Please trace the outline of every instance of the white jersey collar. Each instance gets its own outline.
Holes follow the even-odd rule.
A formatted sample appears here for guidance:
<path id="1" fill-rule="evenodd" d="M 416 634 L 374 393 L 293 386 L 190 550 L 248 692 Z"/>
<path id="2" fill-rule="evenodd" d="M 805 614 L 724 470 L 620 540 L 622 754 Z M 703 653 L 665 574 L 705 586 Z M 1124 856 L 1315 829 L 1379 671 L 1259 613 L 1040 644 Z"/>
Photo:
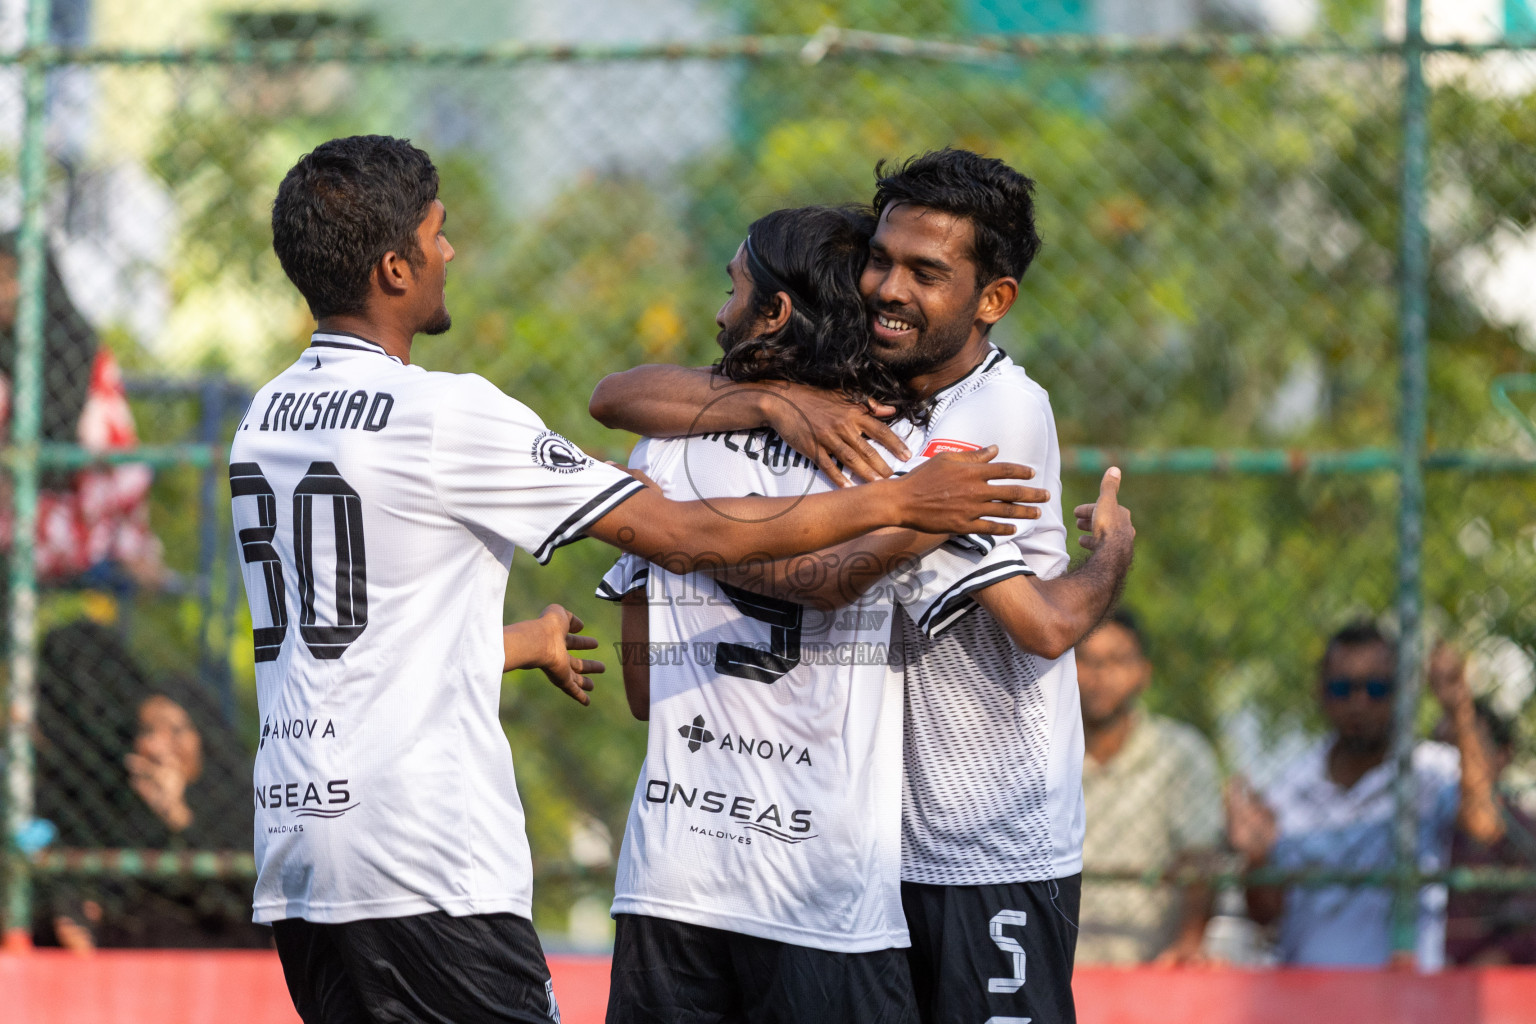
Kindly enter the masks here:
<path id="1" fill-rule="evenodd" d="M 346 349 L 376 353 L 387 357 L 403 365 L 403 361 L 387 352 L 383 346 L 361 336 L 347 332 L 317 332 L 312 333 L 311 347 Z"/>

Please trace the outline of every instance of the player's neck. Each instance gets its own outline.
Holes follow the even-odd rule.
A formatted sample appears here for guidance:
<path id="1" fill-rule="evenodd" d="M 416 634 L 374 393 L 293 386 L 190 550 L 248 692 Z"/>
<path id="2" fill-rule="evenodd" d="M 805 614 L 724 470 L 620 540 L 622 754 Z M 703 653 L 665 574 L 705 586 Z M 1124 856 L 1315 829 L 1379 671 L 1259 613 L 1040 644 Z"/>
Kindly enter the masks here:
<path id="1" fill-rule="evenodd" d="M 984 360 L 990 348 L 988 334 L 974 333 L 958 353 L 931 371 L 912 378 L 907 383 L 918 395 L 925 399 L 964 378 Z"/>
<path id="2" fill-rule="evenodd" d="M 383 347 L 388 354 L 397 358 L 406 365 L 410 364 L 411 343 L 415 333 L 396 324 L 374 320 L 364 315 L 341 314 L 320 318 L 317 327 L 318 332 L 337 332 L 359 336 Z"/>

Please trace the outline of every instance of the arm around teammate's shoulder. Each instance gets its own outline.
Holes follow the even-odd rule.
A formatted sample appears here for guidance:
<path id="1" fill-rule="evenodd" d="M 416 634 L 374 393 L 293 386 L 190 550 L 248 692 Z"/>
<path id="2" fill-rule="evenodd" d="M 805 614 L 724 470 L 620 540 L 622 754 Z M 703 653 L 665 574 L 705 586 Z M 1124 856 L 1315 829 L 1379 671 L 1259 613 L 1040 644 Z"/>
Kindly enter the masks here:
<path id="1" fill-rule="evenodd" d="M 740 386 L 714 372 L 711 368 L 648 364 L 608 375 L 599 382 L 589 401 L 589 415 L 608 428 L 626 430 L 650 437 L 675 437 L 720 430 L 747 429 L 768 425 L 762 405 L 764 388 L 757 386 Z"/>
<path id="2" fill-rule="evenodd" d="M 605 426 L 656 438 L 769 427 L 840 486 L 848 485 L 845 469 L 866 482 L 887 478 L 893 473 L 889 464 L 868 442 L 874 439 L 903 462 L 911 457 L 903 441 L 880 417 L 894 414 L 891 408 L 851 399 L 840 393 L 782 381 L 738 383 L 707 369 L 663 365 L 644 365 L 609 375 L 599 382 L 589 402 L 589 414 Z"/>
<path id="3" fill-rule="evenodd" d="M 1075 646 L 1109 611 L 1121 591 L 1132 560 L 1135 534 L 1129 511 L 1118 503 L 1120 471 L 1113 467 L 1105 474 L 1097 504 L 1079 506 L 1076 510 L 1079 528 L 1089 531 L 1079 542 L 1093 553 L 1081 568 L 1056 579 L 1041 580 L 1033 576 L 1014 576 L 977 591 L 974 598 L 1000 624 L 1019 648 L 1048 659 L 1060 657 Z"/>

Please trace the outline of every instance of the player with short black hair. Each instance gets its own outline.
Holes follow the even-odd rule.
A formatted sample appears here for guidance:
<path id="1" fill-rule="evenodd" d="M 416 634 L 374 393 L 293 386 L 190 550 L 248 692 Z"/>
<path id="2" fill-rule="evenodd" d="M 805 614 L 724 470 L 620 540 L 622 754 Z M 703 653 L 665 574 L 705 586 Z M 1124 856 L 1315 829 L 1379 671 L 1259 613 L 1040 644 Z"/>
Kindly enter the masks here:
<path id="1" fill-rule="evenodd" d="M 283 269 L 308 304 L 316 319 L 364 312 L 369 294 L 370 278 L 385 254 L 393 250 L 417 271 L 427 258 L 417 233 L 424 212 L 438 198 L 438 173 L 428 154 L 403 139 L 372 135 L 334 139 L 305 155 L 287 172 L 274 201 L 271 219 L 274 250 Z M 442 317 L 428 322 L 421 334 L 442 334 L 452 325 L 444 308 Z"/>
<path id="2" fill-rule="evenodd" d="M 876 163 L 876 192 L 871 206 L 877 218 L 889 208 L 903 205 L 939 211 L 969 222 L 973 227 L 969 249 L 978 288 L 1002 278 L 1021 280 L 1042 246 L 1036 227 L 1032 194 L 1035 183 L 1000 160 L 959 149 L 949 148 L 916 156 L 894 167 L 882 160 Z"/>
<path id="3" fill-rule="evenodd" d="M 801 501 L 748 498 L 676 503 L 547 429 L 535 413 L 478 375 L 428 372 L 410 362 L 414 335 L 447 327 L 446 266 L 454 257 L 429 157 L 400 140 L 364 135 L 320 145 L 286 176 L 274 211 L 274 242 L 319 319 L 309 348 L 258 392 L 236 432 L 229 464 L 234 517 L 251 610 L 262 738 L 255 762 L 256 921 L 272 923 L 291 994 L 304 1021 L 536 1021 L 558 1018 L 547 968 L 530 920 L 532 868 L 508 745 L 497 716 L 503 670 L 538 666 L 582 704 L 599 663 L 573 657 L 581 621 L 556 605 L 537 620 L 504 628 L 500 620 L 511 559 L 519 547 L 546 563 L 557 547 L 591 535 L 652 558 L 732 563 L 834 544 L 883 525 L 1005 534 L 993 518 L 1028 518 L 1035 510 L 1009 502 L 1044 499 L 1037 489 L 990 481 L 1021 478 L 1026 468 L 976 459 L 933 462 L 877 491 L 809 496 Z M 404 210 L 416 218 L 402 236 Z"/>
<path id="4" fill-rule="evenodd" d="M 920 615 L 898 614 L 906 683 L 902 877 L 914 983 L 923 1021 L 955 1022 L 1020 1017 L 1058 1024 L 1075 1019 L 1070 986 L 1081 875 L 1083 738 L 1072 647 L 1113 604 L 1130 563 L 1134 530 L 1115 500 L 1120 474 L 1112 469 L 1105 477 L 1099 505 L 1078 507 L 1078 521 L 1095 532 L 1081 541 L 1095 553 L 1079 570 L 1067 574 L 1066 531 L 1058 503 L 1005 543 L 983 539 L 974 551 L 935 550 L 914 572 L 939 595 Z M 1002 163 L 959 150 L 942 150 L 878 175 L 878 223 L 861 280 L 875 355 L 921 398 L 930 415 L 916 451 L 929 456 L 995 443 L 1059 492 L 1060 457 L 1049 400 L 1044 390 L 987 339 L 992 326 L 1008 313 L 1039 243 L 1033 224 L 1032 181 Z M 766 424 L 796 433 L 795 446 L 831 474 L 845 466 L 869 480 L 892 472 L 865 437 L 896 451 L 906 446 L 865 402 L 788 384 L 780 392 L 792 414 L 748 390 L 734 403 L 718 397 L 710 403 L 710 430 Z M 706 375 L 679 367 L 643 367 L 607 378 L 593 398 L 592 410 L 605 424 L 662 436 L 687 430 L 683 412 L 714 392 Z"/>

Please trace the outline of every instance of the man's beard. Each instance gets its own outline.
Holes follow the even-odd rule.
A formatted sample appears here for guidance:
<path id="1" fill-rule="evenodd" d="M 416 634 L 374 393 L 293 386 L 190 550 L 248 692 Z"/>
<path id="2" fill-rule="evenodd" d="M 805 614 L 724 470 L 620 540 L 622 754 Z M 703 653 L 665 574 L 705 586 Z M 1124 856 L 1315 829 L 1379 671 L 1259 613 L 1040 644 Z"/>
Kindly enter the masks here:
<path id="1" fill-rule="evenodd" d="M 736 375 L 748 375 L 754 373 L 762 364 L 762 351 L 749 352 L 745 349 L 760 338 L 754 333 L 756 324 L 750 316 L 742 315 L 735 323 L 720 330 L 717 334 L 717 341 L 722 351 L 728 373 Z M 749 360 L 745 365 L 741 362 L 745 358 Z"/>
<path id="2" fill-rule="evenodd" d="M 426 323 L 418 329 L 418 333 L 430 336 L 445 334 L 452 326 L 451 316 L 445 307 L 440 307 Z"/>
<path id="3" fill-rule="evenodd" d="M 972 320 L 958 320 L 940 325 L 931 325 L 916 309 L 892 304 L 871 306 L 872 315 L 878 313 L 912 324 L 917 332 L 917 339 L 911 347 L 899 349 L 883 347 L 878 343 L 872 347 L 875 356 L 901 380 L 907 381 L 932 371 L 957 355 L 968 341 L 971 333 Z"/>

